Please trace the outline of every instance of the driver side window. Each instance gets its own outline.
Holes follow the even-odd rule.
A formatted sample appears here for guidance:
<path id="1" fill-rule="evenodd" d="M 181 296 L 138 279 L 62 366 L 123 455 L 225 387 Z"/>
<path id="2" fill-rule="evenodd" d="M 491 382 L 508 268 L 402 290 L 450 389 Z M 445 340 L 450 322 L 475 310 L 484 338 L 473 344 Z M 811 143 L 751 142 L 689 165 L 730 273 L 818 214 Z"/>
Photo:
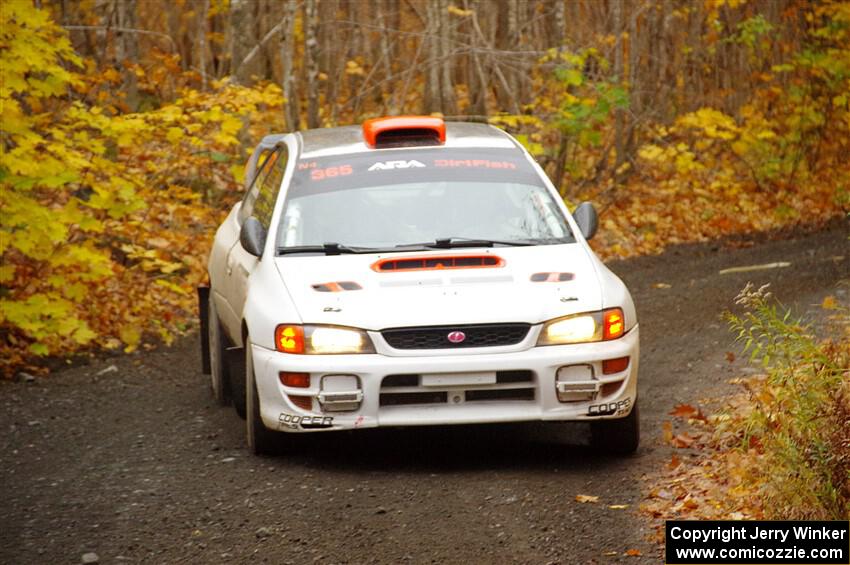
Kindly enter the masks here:
<path id="1" fill-rule="evenodd" d="M 283 148 L 278 148 L 261 157 L 261 163 L 258 168 L 250 187 L 245 195 L 240 209 L 238 215 L 238 219 L 240 224 L 246 219 L 253 214 L 256 200 L 263 184 L 266 178 L 274 166 Z"/>
<path id="2" fill-rule="evenodd" d="M 258 189 L 251 214 L 258 219 L 263 226 L 268 230 L 287 165 L 287 151 L 285 146 L 278 149 L 273 156 L 269 158 L 269 164 L 264 169 L 265 173 L 262 179 L 257 178 Z"/>

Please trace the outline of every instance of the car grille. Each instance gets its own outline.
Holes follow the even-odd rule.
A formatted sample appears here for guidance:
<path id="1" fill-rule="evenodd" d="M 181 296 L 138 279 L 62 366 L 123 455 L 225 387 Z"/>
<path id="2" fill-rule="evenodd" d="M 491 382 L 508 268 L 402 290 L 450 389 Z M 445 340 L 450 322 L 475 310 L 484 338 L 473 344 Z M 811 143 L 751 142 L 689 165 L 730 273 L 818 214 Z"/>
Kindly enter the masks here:
<path id="1" fill-rule="evenodd" d="M 450 404 L 449 389 L 456 398 L 459 394 L 464 402 L 493 401 L 535 401 L 535 386 L 533 372 L 526 370 L 496 371 L 496 385 L 471 385 L 467 387 L 445 387 L 445 391 L 420 386 L 420 374 L 403 374 L 389 375 L 382 379 L 379 405 L 383 407 L 396 406 Z"/>
<path id="2" fill-rule="evenodd" d="M 396 349 L 441 349 L 500 346 L 514 345 L 521 342 L 529 332 L 530 325 L 521 323 L 511 323 L 509 324 L 493 324 L 407 328 L 388 329 L 381 332 L 384 338 L 390 346 Z M 457 344 L 449 340 L 449 334 L 454 332 L 461 332 L 465 335 L 465 339 Z"/>

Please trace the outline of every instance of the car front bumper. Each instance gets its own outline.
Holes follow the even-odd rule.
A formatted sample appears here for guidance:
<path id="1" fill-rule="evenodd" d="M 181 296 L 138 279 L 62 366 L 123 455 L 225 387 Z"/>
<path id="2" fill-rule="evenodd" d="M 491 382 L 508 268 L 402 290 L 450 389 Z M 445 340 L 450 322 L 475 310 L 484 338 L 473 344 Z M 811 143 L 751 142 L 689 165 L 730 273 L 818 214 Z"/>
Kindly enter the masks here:
<path id="1" fill-rule="evenodd" d="M 533 347 L 508 352 L 490 353 L 482 348 L 462 353 L 392 356 L 381 354 L 343 355 L 291 355 L 252 345 L 262 421 L 269 429 L 290 432 L 304 432 L 368 428 L 386 426 L 414 426 L 539 421 L 576 421 L 626 417 L 635 405 L 639 359 L 639 327 L 635 327 L 618 340 L 592 343 Z M 285 387 L 279 379 L 279 372 L 310 373 L 309 388 Z M 628 368 L 618 373 L 603 375 L 602 361 L 629 356 Z M 343 377 L 349 382 L 357 382 L 357 390 L 330 392 L 322 389 L 336 377 Z M 579 367 L 571 374 L 579 374 L 579 382 L 561 386 L 560 401 L 557 380 L 563 380 L 570 369 L 557 373 L 563 367 Z M 313 409 L 305 411 L 290 400 L 290 395 L 309 397 Z M 330 402 L 332 398 L 353 400 L 346 411 L 338 411 L 345 404 Z"/>

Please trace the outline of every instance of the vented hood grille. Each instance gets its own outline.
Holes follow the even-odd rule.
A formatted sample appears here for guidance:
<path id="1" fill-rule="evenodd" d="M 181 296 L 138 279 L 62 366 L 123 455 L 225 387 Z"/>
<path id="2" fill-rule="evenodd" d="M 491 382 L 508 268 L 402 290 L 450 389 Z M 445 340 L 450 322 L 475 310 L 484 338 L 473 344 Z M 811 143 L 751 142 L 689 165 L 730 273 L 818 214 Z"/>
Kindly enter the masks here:
<path id="1" fill-rule="evenodd" d="M 423 270 L 463 269 L 472 268 L 496 268 L 503 267 L 505 262 L 502 258 L 494 255 L 447 255 L 445 256 L 410 257 L 396 257 L 383 259 L 373 264 L 372 269 L 377 272 L 395 272 L 400 271 Z"/>

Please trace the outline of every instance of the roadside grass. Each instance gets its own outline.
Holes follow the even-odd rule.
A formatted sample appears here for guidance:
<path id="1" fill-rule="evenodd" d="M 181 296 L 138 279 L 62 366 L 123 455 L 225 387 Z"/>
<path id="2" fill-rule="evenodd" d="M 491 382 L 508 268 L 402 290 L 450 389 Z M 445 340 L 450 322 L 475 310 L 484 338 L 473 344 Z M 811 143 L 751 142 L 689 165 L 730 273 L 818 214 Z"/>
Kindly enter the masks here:
<path id="1" fill-rule="evenodd" d="M 850 516 L 850 308 L 829 295 L 822 304 L 827 320 L 823 336 L 817 336 L 813 323 L 793 316 L 790 311 L 771 296 L 766 286 L 757 289 L 747 284 L 735 301 L 744 310 L 740 313 L 726 312 L 725 319 L 760 374 L 732 380 L 743 389 L 730 397 L 721 400 L 708 417 L 692 405 L 678 405 L 670 414 L 679 420 L 675 434 L 672 421 L 664 425 L 665 440 L 678 449 L 664 471 L 650 484 L 640 511 L 658 521 L 657 540 L 663 540 L 663 519 L 800 519 L 843 520 Z"/>

